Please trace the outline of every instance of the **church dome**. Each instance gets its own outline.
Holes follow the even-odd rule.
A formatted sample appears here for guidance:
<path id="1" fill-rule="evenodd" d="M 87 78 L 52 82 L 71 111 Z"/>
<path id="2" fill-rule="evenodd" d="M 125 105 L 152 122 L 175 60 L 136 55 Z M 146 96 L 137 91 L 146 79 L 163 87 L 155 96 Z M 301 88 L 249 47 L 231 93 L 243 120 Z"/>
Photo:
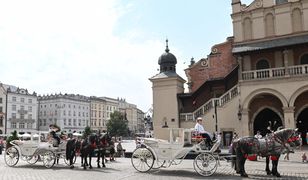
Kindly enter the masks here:
<path id="1" fill-rule="evenodd" d="M 165 53 L 164 53 L 160 56 L 158 60 L 158 64 L 160 65 L 160 72 L 164 72 L 169 71 L 175 72 L 176 70 L 177 59 L 176 58 L 172 53 L 169 53 L 168 42 L 168 40 L 166 40 L 166 46 Z"/>

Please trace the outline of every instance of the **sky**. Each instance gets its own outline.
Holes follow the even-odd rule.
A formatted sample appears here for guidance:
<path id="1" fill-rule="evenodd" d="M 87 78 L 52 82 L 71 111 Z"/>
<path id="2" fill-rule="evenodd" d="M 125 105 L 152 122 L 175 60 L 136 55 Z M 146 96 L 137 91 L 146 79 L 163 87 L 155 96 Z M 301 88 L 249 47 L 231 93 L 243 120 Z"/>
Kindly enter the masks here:
<path id="1" fill-rule="evenodd" d="M 187 79 L 184 71 L 188 66 L 192 57 L 197 61 L 209 54 L 212 46 L 225 41 L 227 37 L 232 36 L 231 0 L 219 0 L 215 1 L 203 0 L 25 0 L 0 0 L 0 82 L 34 91 L 41 95 L 60 93 L 68 93 L 99 97 L 124 98 L 128 103 L 136 104 L 138 108 L 145 112 L 152 106 L 152 83 L 148 80 L 159 72 L 158 58 L 164 53 L 166 37 L 169 41 L 169 49 L 177 58 L 177 72 L 182 78 Z M 242 2 L 252 2 L 246 0 Z"/>

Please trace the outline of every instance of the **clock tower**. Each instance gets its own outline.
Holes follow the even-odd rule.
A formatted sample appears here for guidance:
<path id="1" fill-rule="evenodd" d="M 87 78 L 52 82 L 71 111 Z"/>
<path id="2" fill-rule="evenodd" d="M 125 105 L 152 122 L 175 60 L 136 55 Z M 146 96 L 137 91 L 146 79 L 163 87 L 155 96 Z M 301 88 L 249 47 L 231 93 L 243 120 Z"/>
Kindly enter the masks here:
<path id="1" fill-rule="evenodd" d="M 160 66 L 160 73 L 156 75 L 149 79 L 152 83 L 153 99 L 153 122 L 154 134 L 155 138 L 165 139 L 169 139 L 168 128 L 180 128 L 179 115 L 179 105 L 178 101 L 177 94 L 184 93 L 184 84 L 186 81 L 176 73 L 176 68 L 177 60 L 175 56 L 170 52 L 168 45 L 168 40 L 166 40 L 166 47 L 165 51 L 159 58 L 158 63 Z"/>

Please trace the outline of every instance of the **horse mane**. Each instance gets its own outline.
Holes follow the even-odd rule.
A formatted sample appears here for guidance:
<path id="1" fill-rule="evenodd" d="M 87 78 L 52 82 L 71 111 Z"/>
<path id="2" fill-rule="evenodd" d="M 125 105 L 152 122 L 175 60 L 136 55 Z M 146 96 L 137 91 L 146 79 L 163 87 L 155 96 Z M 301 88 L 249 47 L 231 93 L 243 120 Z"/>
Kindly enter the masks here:
<path id="1" fill-rule="evenodd" d="M 286 129 L 282 129 L 274 132 L 274 136 L 276 136 L 283 140 L 286 140 L 292 136 L 296 130 L 295 130 L 291 128 L 284 128 Z"/>

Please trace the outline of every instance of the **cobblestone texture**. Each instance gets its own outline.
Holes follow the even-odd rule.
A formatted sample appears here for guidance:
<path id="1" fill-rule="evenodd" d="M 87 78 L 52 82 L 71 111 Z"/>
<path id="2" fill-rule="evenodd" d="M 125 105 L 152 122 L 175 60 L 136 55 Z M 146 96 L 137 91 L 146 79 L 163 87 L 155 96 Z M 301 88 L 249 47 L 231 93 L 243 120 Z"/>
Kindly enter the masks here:
<path id="1" fill-rule="evenodd" d="M 92 164 L 94 168 L 90 170 L 83 170 L 80 166 L 80 159 L 77 159 L 76 166 L 73 170 L 64 164 L 63 158 L 59 164 L 50 169 L 44 167 L 42 162 L 38 162 L 34 165 L 27 164 L 27 162 L 20 160 L 15 167 L 9 167 L 5 164 L 3 154 L 0 157 L 0 180 L 52 180 L 56 179 L 63 180 L 84 180 L 88 179 L 95 180 L 107 179 L 118 180 L 145 180 L 159 180 L 166 179 L 170 180 L 189 179 L 204 179 L 206 178 L 198 175 L 193 168 L 193 160 L 185 160 L 179 165 L 166 168 L 162 168 L 158 170 L 152 170 L 147 173 L 139 173 L 131 165 L 130 159 L 126 158 L 118 158 L 115 162 L 107 163 L 107 168 L 102 168 L 100 169 L 96 168 L 96 159 L 93 160 Z M 241 178 L 231 167 L 231 163 L 226 161 L 221 161 L 217 170 L 211 177 L 207 177 L 206 179 L 261 179 L 272 180 L 277 179 L 281 180 L 294 179 L 299 180 L 308 179 L 308 163 L 302 163 L 300 157 L 304 151 L 308 154 L 307 149 L 302 151 L 296 151 L 295 154 L 290 154 L 290 161 L 282 160 L 284 158 L 281 157 L 278 169 L 282 176 L 281 178 L 266 175 L 265 170 L 265 159 L 261 159 L 257 161 L 247 161 L 246 166 L 247 173 L 249 174 L 249 178 Z"/>

